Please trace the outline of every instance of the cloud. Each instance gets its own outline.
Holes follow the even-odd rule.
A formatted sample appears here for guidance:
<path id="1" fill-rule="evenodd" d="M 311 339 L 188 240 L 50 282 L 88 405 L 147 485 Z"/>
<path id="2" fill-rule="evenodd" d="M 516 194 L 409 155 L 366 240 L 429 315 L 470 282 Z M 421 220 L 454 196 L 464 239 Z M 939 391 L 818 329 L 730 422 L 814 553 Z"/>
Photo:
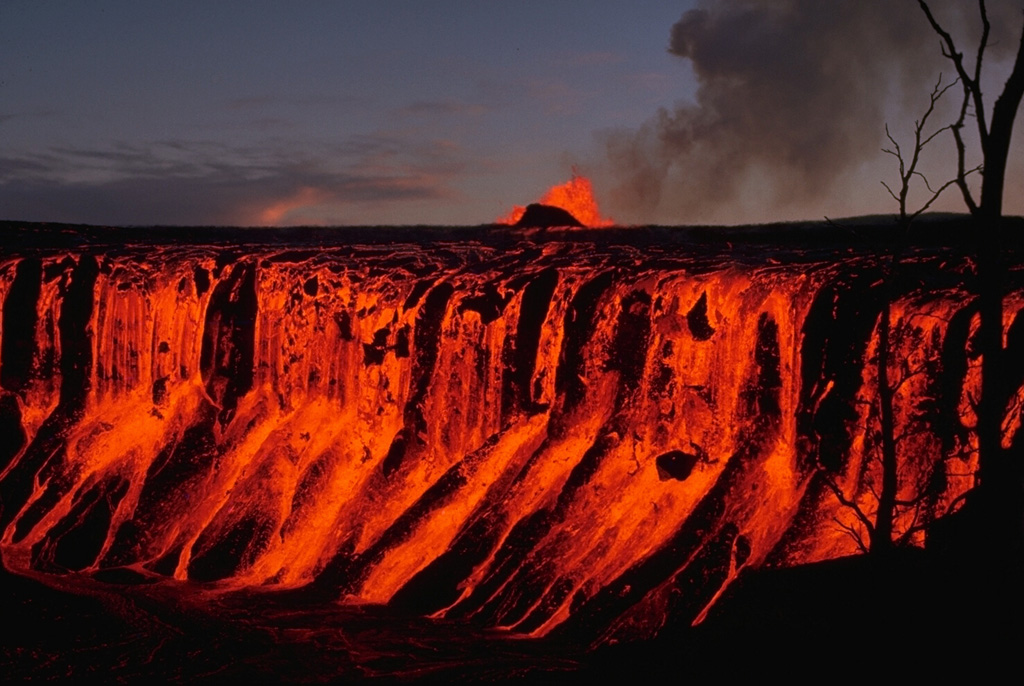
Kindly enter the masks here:
<path id="1" fill-rule="evenodd" d="M 878 158 L 887 115 L 894 102 L 916 115 L 939 71 L 951 72 L 939 53 L 938 44 L 917 3 L 882 0 L 703 0 L 670 28 L 668 52 L 689 61 L 699 85 L 695 102 L 660 111 L 638 129 L 616 131 L 604 134 L 606 156 L 614 181 L 612 199 L 616 212 L 642 220 L 670 217 L 677 221 L 749 219 L 767 211 L 817 215 L 840 201 L 846 181 L 866 163 Z M 1014 1 L 988 3 L 995 30 L 993 60 L 1015 47 L 1022 18 Z M 948 27 L 956 27 L 964 50 L 970 55 L 978 22 L 975 3 L 939 0 L 932 3 Z"/>
<path id="2" fill-rule="evenodd" d="M 34 119 L 55 117 L 64 114 L 63 111 L 51 109 L 42 109 L 38 110 L 13 112 L 0 113 L 0 126 L 10 121 L 26 119 Z"/>
<path id="3" fill-rule="evenodd" d="M 467 167 L 459 147 L 446 140 L 414 143 L 394 134 L 355 136 L 310 153 L 284 143 L 273 147 L 234 147 L 208 142 L 171 141 L 142 145 L 119 143 L 106 148 L 52 148 L 43 152 L 0 155 L 0 202 L 7 219 L 63 221 L 121 225 L 202 225 L 209 224 L 268 225 L 360 223 L 373 214 L 401 217 L 401 204 L 454 197 L 450 184 Z"/>
<path id="4" fill-rule="evenodd" d="M 572 53 L 566 56 L 563 61 L 568 64 L 581 67 L 602 66 L 624 62 L 626 58 L 623 54 L 611 51 L 588 51 L 584 52 Z"/>
<path id="5" fill-rule="evenodd" d="M 416 101 L 402 108 L 400 113 L 405 115 L 422 116 L 477 116 L 488 113 L 491 109 L 485 105 L 458 101 Z"/>

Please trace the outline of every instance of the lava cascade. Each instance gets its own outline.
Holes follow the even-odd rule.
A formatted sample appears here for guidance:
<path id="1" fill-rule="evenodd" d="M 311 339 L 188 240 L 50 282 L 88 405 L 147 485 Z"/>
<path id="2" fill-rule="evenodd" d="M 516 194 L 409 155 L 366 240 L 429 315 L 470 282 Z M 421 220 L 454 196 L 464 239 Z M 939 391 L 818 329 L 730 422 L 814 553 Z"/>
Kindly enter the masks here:
<path id="1" fill-rule="evenodd" d="M 477 243 L 254 249 L 249 253 L 204 246 L 75 251 L 7 258 L 0 265 L 0 385 L 2 552 L 8 568 L 97 575 L 113 568 L 139 578 L 202 582 L 218 591 L 254 586 L 314 588 L 346 603 L 378 603 L 538 636 L 560 631 L 606 639 L 648 635 L 669 621 L 694 621 L 744 568 L 803 563 L 857 552 L 857 517 L 834 493 L 872 513 L 878 477 L 875 355 L 880 294 L 877 259 L 703 262 L 650 249 L 629 252 L 583 243 L 524 241 L 509 247 Z M 920 544 L 920 525 L 944 514 L 971 484 L 977 460 L 970 398 L 978 392 L 978 361 L 967 344 L 977 325 L 976 307 L 940 259 L 916 264 L 932 285 L 904 293 L 893 303 L 894 359 L 902 500 L 895 531 Z M 1022 299 L 1014 295 L 1007 309 L 1007 330 L 1014 328 Z M 1014 408 L 1005 420 L 1013 441 L 1020 418 Z"/>

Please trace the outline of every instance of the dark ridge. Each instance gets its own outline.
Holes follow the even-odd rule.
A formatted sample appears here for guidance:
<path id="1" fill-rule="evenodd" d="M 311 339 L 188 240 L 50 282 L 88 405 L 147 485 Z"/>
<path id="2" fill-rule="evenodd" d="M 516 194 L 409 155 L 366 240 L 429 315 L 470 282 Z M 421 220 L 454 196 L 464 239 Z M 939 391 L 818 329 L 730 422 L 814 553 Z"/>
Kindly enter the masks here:
<path id="1" fill-rule="evenodd" d="M 448 549 L 412 577 L 389 601 L 389 606 L 419 615 L 427 615 L 447 607 L 461 595 L 459 584 L 470 575 L 475 568 L 486 559 L 495 546 L 503 528 L 504 519 L 494 510 L 488 510 L 458 534 Z"/>
<path id="2" fill-rule="evenodd" d="M 167 391 L 167 381 L 169 377 L 165 376 L 155 380 L 152 385 L 152 400 L 154 405 L 162 405 L 166 399 Z"/>
<path id="3" fill-rule="evenodd" d="M 609 357 L 608 368 L 618 370 L 620 374 L 619 389 L 616 405 L 620 407 L 625 400 L 639 387 L 645 369 L 650 336 L 652 299 L 648 293 L 638 290 L 630 293 L 623 298 Z"/>
<path id="4" fill-rule="evenodd" d="M 406 431 L 400 430 L 395 436 L 392 441 L 387 454 L 382 462 L 382 468 L 385 476 L 389 476 L 392 473 L 400 466 L 406 451 Z"/>
<path id="5" fill-rule="evenodd" d="M 516 625 L 515 630 L 520 633 L 529 633 L 537 629 L 550 618 L 553 613 L 559 608 L 572 591 L 575 584 L 574 579 L 567 577 L 559 577 L 551 586 L 534 608 L 520 623 Z"/>
<path id="6" fill-rule="evenodd" d="M 586 388 L 581 377 L 583 369 L 584 353 L 587 344 L 594 332 L 594 321 L 600 299 L 613 282 L 613 272 L 607 271 L 579 287 L 565 315 L 563 327 L 564 335 L 558 368 L 556 374 L 556 392 L 564 397 L 564 404 L 566 412 L 576 407 L 585 395 Z"/>
<path id="7" fill-rule="evenodd" d="M 330 470 L 330 465 L 333 455 L 328 451 L 320 455 L 302 474 L 292 498 L 288 516 L 282 525 L 282 533 L 286 534 L 291 531 L 294 524 L 300 517 L 306 505 L 317 500 L 323 491 L 326 477 Z"/>
<path id="8" fill-rule="evenodd" d="M 74 248 L 96 251 L 123 251 L 127 247 L 192 244 L 216 246 L 235 251 L 269 247 L 279 251 L 282 245 L 333 250 L 342 255 L 352 254 L 352 245 L 364 246 L 423 245 L 455 244 L 474 241 L 505 249 L 521 243 L 515 232 L 496 230 L 496 225 L 462 226 L 378 226 L 251 228 L 218 226 L 162 227 L 113 227 L 37 222 L 0 221 L 7 251 L 27 253 L 58 252 Z M 762 261 L 765 255 L 790 250 L 796 259 L 812 260 L 838 246 L 855 254 L 888 250 L 905 239 L 896 237 L 891 216 L 874 215 L 835 220 L 728 226 L 672 226 L 614 227 L 603 229 L 573 229 L 573 237 L 607 244 L 626 243 L 643 248 L 695 248 L 718 257 L 729 256 Z M 949 248 L 973 249 L 978 226 L 971 216 L 935 213 L 920 217 L 912 226 L 908 243 L 930 250 Z M 1003 247 L 1012 253 L 1024 247 L 1024 217 L 1006 217 Z"/>
<path id="9" fill-rule="evenodd" d="M 385 358 L 388 347 L 389 328 L 385 327 L 376 331 L 372 342 L 362 344 L 364 355 L 364 366 L 378 366 L 382 364 Z"/>
<path id="10" fill-rule="evenodd" d="M 194 270 L 194 280 L 197 296 L 202 297 L 211 285 L 211 280 L 209 272 L 204 268 L 198 265 Z"/>
<path id="11" fill-rule="evenodd" d="M 168 488 L 174 488 L 203 472 L 211 456 L 216 449 L 216 442 L 213 436 L 212 407 L 205 417 L 200 416 L 198 422 L 184 431 L 180 440 L 167 445 L 150 464 L 144 479 L 144 485 L 139 497 L 139 507 L 145 507 L 164 498 L 156 492 Z"/>
<path id="12" fill-rule="evenodd" d="M 877 291 L 872 289 L 873 278 L 871 274 L 854 278 L 847 276 L 823 287 L 815 297 L 803 328 L 801 379 L 802 383 L 800 404 L 797 411 L 798 463 L 806 471 L 822 467 L 832 471 L 841 469 L 848 453 L 851 439 L 851 426 L 857 415 L 853 402 L 861 385 L 866 352 L 881 306 Z M 814 473 L 803 496 L 794 522 L 766 558 L 766 564 L 780 564 L 785 558 L 786 552 L 807 528 L 815 525 L 816 508 L 827 489 L 825 472 Z M 830 381 L 834 384 L 829 392 L 824 392 Z M 955 422 L 961 425 L 958 413 Z"/>
<path id="13" fill-rule="evenodd" d="M 590 643 L 614 621 L 661 583 L 675 575 L 685 565 L 697 565 L 693 570 L 684 571 L 684 575 L 693 574 L 711 574 L 713 570 L 701 568 L 701 547 L 720 535 L 728 494 L 747 468 L 747 463 L 761 454 L 763 446 L 771 442 L 772 434 L 764 431 L 755 431 L 745 437 L 736 454 L 731 457 L 715 484 L 700 501 L 678 530 L 659 548 L 646 558 L 637 562 L 616 579 L 590 597 L 578 601 L 578 610 L 551 634 L 569 640 Z"/>
<path id="14" fill-rule="evenodd" d="M 1004 408 L 1024 382 L 1024 308 L 1018 310 L 1008 331 L 1005 349 L 1002 359 L 1006 376 L 1002 385 L 1006 398 L 999 404 Z"/>
<path id="15" fill-rule="evenodd" d="M 503 414 L 510 414 L 520 409 L 532 410 L 535 403 L 530 384 L 536 365 L 536 358 L 544 322 L 547 316 L 552 298 L 559 280 L 558 271 L 548 268 L 527 283 L 523 292 L 515 336 L 507 336 L 502 353 L 505 370 L 502 381 Z"/>
<path id="16" fill-rule="evenodd" d="M 33 492 L 36 474 L 47 462 L 57 456 L 63 456 L 65 448 L 63 435 L 68 419 L 55 410 L 43 423 L 24 453 L 0 482 L 0 530 L 4 529 L 14 518 L 25 504 Z"/>
<path id="17" fill-rule="evenodd" d="M 323 252 L 319 250 L 286 250 L 284 251 L 267 257 L 265 261 L 271 264 L 280 263 L 285 263 L 300 264 L 312 259 L 318 258 Z"/>
<path id="18" fill-rule="evenodd" d="M 71 272 L 70 281 L 62 286 L 61 312 L 58 321 L 61 352 L 60 366 L 62 378 L 58 405 L 42 424 L 23 456 L 0 483 L 0 501 L 4 510 L 0 513 L 0 529 L 10 523 L 31 496 L 36 480 L 46 482 L 65 457 L 66 447 L 63 435 L 67 425 L 77 420 L 83 408 L 89 386 L 89 373 L 91 365 L 91 332 L 88 327 L 92 312 L 94 284 L 99 272 L 98 262 L 90 255 L 84 255 Z M 13 540 L 19 541 L 59 499 L 70 486 L 69 478 L 50 481 L 45 491 L 26 511 L 16 525 Z"/>
<path id="19" fill-rule="evenodd" d="M 240 519 L 226 531 L 219 528 L 214 532 L 214 527 L 208 528 L 201 534 L 194 547 L 198 552 L 190 560 L 188 566 L 188 577 L 193 580 L 205 582 L 216 581 L 229 577 L 238 572 L 243 565 L 246 552 L 251 549 L 264 547 L 273 534 L 274 527 L 266 520 L 250 515 Z"/>
<path id="20" fill-rule="evenodd" d="M 502 505 L 509 496 L 511 488 L 522 481 L 536 462 L 544 455 L 549 440 L 545 439 L 519 467 L 506 470 L 498 480 L 494 482 L 472 516 L 457 534 L 447 550 L 411 579 L 400 592 L 401 600 L 396 602 L 400 607 L 429 606 L 433 608 L 424 614 L 447 607 L 461 595 L 460 583 L 497 548 L 507 525 L 507 515 Z M 476 600 L 473 610 L 485 601 L 484 597 Z M 498 557 L 506 554 L 498 549 Z M 471 611 L 463 609 L 463 617 Z"/>
<path id="21" fill-rule="evenodd" d="M 474 619 L 485 626 L 512 626 L 525 619 L 531 609 L 542 602 L 557 577 L 557 569 L 555 563 L 547 553 L 526 555 L 506 585 L 483 606 Z M 535 617 L 533 621 L 542 623 L 546 617 Z"/>
<path id="22" fill-rule="evenodd" d="M 36 351 L 35 332 L 38 317 L 36 309 L 42 282 L 42 262 L 37 258 L 25 258 L 18 263 L 13 281 L 3 305 L 2 325 L 3 335 L 0 350 L 0 386 L 14 392 L 21 392 L 29 383 Z"/>
<path id="23" fill-rule="evenodd" d="M 432 485 L 405 511 L 387 529 L 374 543 L 361 554 L 355 557 L 343 556 L 335 556 L 316 579 L 318 587 L 330 586 L 342 595 L 351 592 L 361 583 L 373 565 L 378 564 L 387 552 L 407 539 L 414 532 L 417 525 L 432 512 L 450 502 L 457 492 L 467 482 L 463 472 L 464 461 L 460 461 L 451 467 Z M 335 564 L 335 559 L 342 562 L 341 566 Z"/>
<path id="24" fill-rule="evenodd" d="M 767 568 L 780 567 L 787 565 L 794 547 L 799 547 L 803 540 L 802 536 L 807 532 L 820 525 L 820 517 L 817 506 L 822 502 L 822 498 L 831 498 L 835 496 L 827 484 L 828 476 L 824 470 L 818 470 L 811 473 L 809 482 L 801 499 L 798 510 L 790 525 L 766 556 L 763 566 Z"/>
<path id="25" fill-rule="evenodd" d="M 24 446 L 27 437 L 23 427 L 19 404 L 17 398 L 12 393 L 0 392 L 0 473 L 6 470 Z M 0 500 L 0 511 L 3 507 L 3 502 Z"/>
<path id="26" fill-rule="evenodd" d="M 303 289 L 306 294 L 311 297 L 316 297 L 319 291 L 319 286 L 318 277 L 315 275 L 305 280 L 303 284 Z"/>
<path id="27" fill-rule="evenodd" d="M 536 546 L 564 517 L 577 492 L 590 481 L 604 459 L 620 440 L 605 428 L 572 469 L 553 507 L 536 511 L 515 524 L 501 547 L 495 554 L 494 563 L 482 583 L 477 586 L 471 595 L 454 608 L 461 617 L 478 613 L 477 622 L 492 623 L 510 612 L 510 607 L 522 607 L 509 598 L 532 595 L 533 600 L 538 600 L 547 586 L 547 579 L 536 577 L 537 569 L 524 563 Z"/>
<path id="28" fill-rule="evenodd" d="M 50 533 L 48 538 L 54 542 L 53 562 L 66 569 L 79 571 L 93 564 L 100 552 L 108 534 L 113 514 L 130 487 L 129 481 L 118 476 L 112 476 L 106 480 L 99 482 L 83 494 L 73 505 L 71 510 Z"/>
<path id="29" fill-rule="evenodd" d="M 334 313 L 334 318 L 339 330 L 339 334 L 344 341 L 352 341 L 355 337 L 352 328 L 351 316 L 348 310 L 342 310 Z"/>
<path id="30" fill-rule="evenodd" d="M 674 373 L 672 366 L 664 362 L 670 360 L 674 354 L 674 346 L 672 340 L 665 340 L 658 355 L 660 359 L 655 362 L 655 368 L 656 372 L 652 374 L 651 383 L 651 390 L 653 394 L 660 395 L 664 395 L 669 393 L 670 385 L 673 379 Z"/>
<path id="31" fill-rule="evenodd" d="M 748 414 L 760 421 L 777 418 L 781 415 L 780 396 L 782 383 L 780 365 L 780 352 L 778 338 L 778 324 L 766 313 L 762 313 L 759 318 L 754 360 L 757 367 L 756 379 L 744 392 Z"/>
<path id="32" fill-rule="evenodd" d="M 397 358 L 408 358 L 410 355 L 410 326 L 404 325 L 396 332 L 396 338 L 394 347 L 394 351 Z"/>
<path id="33" fill-rule="evenodd" d="M 577 464 L 573 467 L 560 492 L 553 511 L 554 515 L 560 520 L 564 517 L 577 492 L 590 481 L 606 457 L 621 442 L 621 437 L 614 431 L 605 426 L 591 447 L 587 449 Z"/>
<path id="34" fill-rule="evenodd" d="M 458 619 L 466 619 L 481 610 L 513 575 L 541 538 L 550 530 L 553 519 L 551 510 L 541 509 L 528 515 L 514 524 L 499 548 L 494 554 L 493 560 L 484 578 L 473 590 L 470 595 L 462 600 L 448 612 L 448 616 Z"/>
<path id="35" fill-rule="evenodd" d="M 52 262 L 45 267 L 43 271 L 43 279 L 44 283 L 49 283 L 62 276 L 66 271 L 73 270 L 77 264 L 71 256 L 66 256 L 58 262 Z"/>
<path id="36" fill-rule="evenodd" d="M 739 548 L 738 529 L 734 523 L 725 523 L 711 541 L 706 542 L 678 577 L 671 582 L 672 589 L 666 596 L 665 614 L 667 618 L 665 623 L 660 631 L 671 631 L 678 628 L 689 627 L 695 619 L 713 598 L 728 578 L 734 547 Z"/>
<path id="37" fill-rule="evenodd" d="M 509 295 L 502 297 L 494 285 L 488 284 L 481 294 L 466 297 L 461 300 L 458 307 L 460 313 L 470 310 L 476 311 L 480 316 L 482 323 L 486 325 L 491 323 L 500 317 L 511 298 Z"/>
<path id="38" fill-rule="evenodd" d="M 413 381 L 412 385 L 413 391 L 406 405 L 404 413 L 403 443 L 401 452 L 395 451 L 395 443 L 382 464 L 382 469 L 385 476 L 389 476 L 399 468 L 404 460 L 406 452 L 419 442 L 419 434 L 426 428 L 421 405 L 428 390 L 441 342 L 440 338 L 441 328 L 449 301 L 455 290 L 453 285 L 443 281 L 430 291 L 417 314 L 414 330 L 414 344 L 412 370 Z"/>
<path id="39" fill-rule="evenodd" d="M 155 552 L 148 549 L 150 541 L 160 536 L 158 524 L 172 522 L 174 509 L 188 506 L 187 494 L 190 481 L 200 477 L 213 467 L 213 457 L 216 452 L 216 444 L 213 437 L 214 409 L 207 407 L 195 424 L 184 431 L 180 440 L 166 445 L 149 466 L 131 519 L 124 521 L 118 529 L 103 561 L 104 566 L 118 566 L 132 563 Z"/>
<path id="40" fill-rule="evenodd" d="M 425 278 L 417 282 L 413 287 L 406 299 L 403 305 L 403 309 L 407 311 L 416 307 L 423 295 L 436 283 L 436 279 Z"/>
<path id="41" fill-rule="evenodd" d="M 251 389 L 254 375 L 255 330 L 258 305 L 256 283 L 256 268 L 252 263 L 242 262 L 234 266 L 229 277 L 222 280 L 214 288 L 206 314 L 201 355 L 201 372 L 209 395 L 217 401 L 221 408 L 218 418 L 222 425 L 227 424 L 233 416 L 238 399 Z"/>
<path id="42" fill-rule="evenodd" d="M 182 549 L 180 545 L 174 547 L 156 560 L 151 563 L 146 564 L 145 568 L 157 574 L 167 577 L 173 577 L 180 560 Z"/>
<path id="43" fill-rule="evenodd" d="M 701 459 L 698 455 L 678 450 L 673 450 L 658 456 L 655 461 L 659 478 L 662 481 L 673 479 L 682 481 L 689 477 L 693 469 Z"/>
<path id="44" fill-rule="evenodd" d="M 431 290 L 416 318 L 414 334 L 413 372 L 416 378 L 413 394 L 409 404 L 418 405 L 426 394 L 440 345 L 440 331 L 446 312 L 448 303 L 455 290 L 452 284 L 443 282 Z"/>
<path id="45" fill-rule="evenodd" d="M 216 278 L 220 278 L 221 273 L 225 267 L 235 264 L 241 255 L 239 251 L 233 249 L 229 249 L 221 252 L 217 255 L 213 272 L 213 276 Z"/>
<path id="46" fill-rule="evenodd" d="M 568 211 L 558 207 L 536 203 L 528 205 L 520 218 L 514 226 L 522 228 L 582 227 L 584 225 Z"/>
<path id="47" fill-rule="evenodd" d="M 954 436 L 962 436 L 966 442 L 967 430 L 959 416 L 949 417 L 944 396 L 949 374 L 946 368 L 946 344 L 950 327 L 956 319 L 958 313 L 954 313 L 947 323 L 946 331 L 941 331 L 937 328 L 931 331 L 931 340 L 926 343 L 922 337 L 921 341 L 937 352 L 925 361 L 921 371 L 926 375 L 926 386 L 920 398 L 916 403 L 915 415 L 924 423 L 925 429 L 941 440 L 944 454 L 953 453 Z M 960 349 L 960 362 L 949 360 L 954 370 L 958 364 L 963 365 L 962 375 L 966 372 L 966 349 Z M 945 425 L 947 418 L 956 422 L 948 426 Z M 896 335 L 901 335 L 897 329 Z"/>
<path id="48" fill-rule="evenodd" d="M 157 579 L 138 572 L 130 568 L 118 567 L 119 568 L 102 569 L 96 571 L 90 575 L 95 580 L 105 583 L 122 586 L 129 586 L 148 585 L 156 583 Z"/>
<path id="49" fill-rule="evenodd" d="M 861 386 L 866 350 L 881 307 L 878 289 L 872 286 L 876 274 L 845 275 L 821 288 L 816 295 L 802 327 L 801 362 L 801 399 L 797 414 L 797 434 L 808 443 L 800 457 L 806 469 L 821 466 L 834 471 L 840 469 L 847 455 L 851 439 L 851 426 L 858 416 L 853 401 Z"/>
<path id="50" fill-rule="evenodd" d="M 94 286 L 99 273 L 99 265 L 92 255 L 83 255 L 72 273 L 71 280 L 64 293 L 59 320 L 61 354 L 60 367 L 62 376 L 60 395 L 60 404 L 68 416 L 77 416 L 84 405 L 86 394 L 89 388 L 92 362 L 92 333 L 89 327 L 93 308 Z"/>
<path id="51" fill-rule="evenodd" d="M 66 461 L 66 443 L 62 438 L 53 453 L 47 456 L 36 476 L 42 485 L 42 494 L 28 505 L 15 524 L 12 542 L 18 543 L 51 511 L 62 498 L 70 492 L 74 484 L 74 474 L 56 474 L 58 466 Z"/>
<path id="52" fill-rule="evenodd" d="M 533 533 L 535 537 L 527 548 L 520 548 L 516 566 L 506 565 L 506 569 L 511 573 L 509 581 L 480 608 L 478 619 L 488 625 L 510 625 L 522 620 L 531 607 L 543 599 L 557 573 L 550 561 L 562 543 L 558 539 L 548 544 L 554 551 L 550 554 L 536 554 L 535 548 L 553 527 L 564 520 L 572 503 L 581 489 L 589 483 L 607 457 L 620 442 L 619 435 L 606 426 L 592 445 L 573 468 L 561 490 L 555 505 L 546 516 L 534 522 Z M 531 621 L 543 623 L 548 617 L 535 616 Z"/>
<path id="53" fill-rule="evenodd" d="M 748 560 L 752 550 L 749 539 L 745 536 L 739 535 L 735 540 L 734 544 L 736 564 L 737 568 L 741 567 Z"/>
<path id="54" fill-rule="evenodd" d="M 688 327 L 692 335 L 696 340 L 703 341 L 709 340 L 716 331 L 710 324 L 708 317 L 708 304 L 706 291 L 701 294 L 697 302 L 689 311 L 686 316 Z"/>

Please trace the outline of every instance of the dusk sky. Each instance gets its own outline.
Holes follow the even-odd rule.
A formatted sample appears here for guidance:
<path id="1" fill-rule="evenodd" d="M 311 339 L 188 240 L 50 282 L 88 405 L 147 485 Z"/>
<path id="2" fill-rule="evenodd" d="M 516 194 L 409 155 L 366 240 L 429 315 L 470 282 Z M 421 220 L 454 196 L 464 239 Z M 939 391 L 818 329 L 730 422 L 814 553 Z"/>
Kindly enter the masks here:
<path id="1" fill-rule="evenodd" d="M 0 219 L 113 224 L 236 224 L 240 225 L 475 224 L 490 222 L 570 178 L 574 167 L 592 179 L 602 212 L 625 224 L 767 221 L 892 212 L 895 206 L 878 181 L 894 179 L 894 161 L 881 153 L 886 121 L 904 139 L 940 71 L 951 74 L 915 0 L 765 0 L 424 2 L 73 2 L 6 0 L 0 6 Z M 1000 63 L 1015 48 L 1022 18 L 1013 0 L 996 0 L 989 5 L 999 32 L 984 85 L 991 103 L 1002 86 Z M 933 4 L 970 53 L 976 27 L 975 4 L 942 0 Z M 949 172 L 953 146 L 944 136 L 928 152 L 929 176 L 940 182 Z M 1022 213 L 1020 147 L 1014 153 L 1006 209 Z M 961 198 L 951 192 L 936 208 L 963 211 Z"/>

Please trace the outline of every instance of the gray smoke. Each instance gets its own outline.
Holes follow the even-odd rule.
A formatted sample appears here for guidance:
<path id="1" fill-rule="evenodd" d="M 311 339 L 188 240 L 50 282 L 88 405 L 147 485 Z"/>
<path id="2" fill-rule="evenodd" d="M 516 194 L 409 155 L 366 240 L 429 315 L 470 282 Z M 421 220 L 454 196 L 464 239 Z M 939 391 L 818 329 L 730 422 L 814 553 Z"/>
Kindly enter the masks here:
<path id="1" fill-rule="evenodd" d="M 758 216 L 815 216 L 851 205 L 842 196 L 853 175 L 880 156 L 888 114 L 905 123 L 919 115 L 940 72 L 950 81 L 955 71 L 941 56 L 938 40 L 915 0 L 701 0 L 698 8 L 689 11 L 671 28 L 669 52 L 690 61 L 699 85 L 695 103 L 661 111 L 638 130 L 609 133 L 605 142 L 615 184 L 611 198 L 616 211 L 635 220 L 680 222 L 758 220 Z M 1023 22 L 1019 0 L 989 0 L 993 33 L 984 82 L 992 100 L 1001 88 L 998 60 L 1016 48 Z M 934 0 L 930 5 L 972 63 L 980 27 L 976 2 L 965 0 Z M 945 117 L 960 98 L 959 89 L 949 92 Z M 934 144 L 952 155 L 945 139 Z"/>

